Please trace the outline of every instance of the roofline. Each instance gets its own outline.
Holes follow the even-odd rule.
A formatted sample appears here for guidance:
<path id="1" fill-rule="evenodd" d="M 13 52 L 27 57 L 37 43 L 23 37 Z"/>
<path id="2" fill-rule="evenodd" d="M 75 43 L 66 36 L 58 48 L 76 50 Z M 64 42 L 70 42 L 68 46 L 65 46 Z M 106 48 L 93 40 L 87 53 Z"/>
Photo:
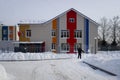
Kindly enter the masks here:
<path id="1" fill-rule="evenodd" d="M 0 25 L 0 26 L 5 27 L 3 26 L 12 27 L 10 26 L 15 27 L 16 27 L 16 25 Z"/>
<path id="2" fill-rule="evenodd" d="M 76 12 L 83 17 L 89 20 L 98 26 L 100 25 L 98 23 L 87 16 L 85 15 L 73 8 L 70 9 L 62 13 L 51 19 L 45 22 L 41 23 L 18 23 L 18 25 L 23 24 L 21 25 L 26 25 L 30 24 L 28 25 L 37 24 L 41 24 L 48 23 L 53 20 L 57 18 L 62 16 L 71 10 L 75 11 Z"/>
<path id="3" fill-rule="evenodd" d="M 23 43 L 24 44 L 35 43 L 44 43 L 44 41 L 38 42 L 31 42 L 25 41 L 27 42 L 12 42 L 15 44 Z"/>
<path id="4" fill-rule="evenodd" d="M 83 17 L 90 20 L 90 21 L 94 23 L 98 26 L 99 24 L 98 23 L 87 16 L 78 11 L 73 8 L 70 8 L 73 10 L 77 12 Z"/>
<path id="5" fill-rule="evenodd" d="M 43 23 L 18 23 L 18 25 L 30 25 L 37 24 L 35 25 L 40 24 L 45 24 Z"/>
<path id="6" fill-rule="evenodd" d="M 43 23 L 47 23 L 59 17 L 60 17 L 71 10 L 75 11 L 76 12 L 83 17 L 89 20 L 98 26 L 100 25 L 97 23 L 97 22 L 86 16 L 80 12 L 73 8 L 70 9 L 64 12 L 53 18 Z"/>

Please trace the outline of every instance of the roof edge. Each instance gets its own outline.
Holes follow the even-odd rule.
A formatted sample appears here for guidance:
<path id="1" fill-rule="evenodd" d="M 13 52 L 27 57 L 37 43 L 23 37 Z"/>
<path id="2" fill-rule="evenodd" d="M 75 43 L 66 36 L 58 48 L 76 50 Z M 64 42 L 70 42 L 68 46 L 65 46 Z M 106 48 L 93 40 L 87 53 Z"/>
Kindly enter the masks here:
<path id="1" fill-rule="evenodd" d="M 21 24 L 24 25 L 32 24 L 30 25 L 35 24 L 43 24 L 48 23 L 53 20 L 59 17 L 60 17 L 66 13 L 72 10 L 79 14 L 80 15 L 84 18 L 88 19 L 89 20 L 98 26 L 100 25 L 98 23 L 87 16 L 83 14 L 77 10 L 73 8 L 71 8 L 66 11 L 60 14 L 55 17 L 54 17 L 51 19 L 45 22 L 41 23 L 18 23 L 19 26 Z"/>
<path id="2" fill-rule="evenodd" d="M 98 23 L 87 16 L 83 14 L 77 10 L 73 8 L 71 8 L 66 11 L 51 19 L 43 23 L 47 23 L 63 15 L 71 10 L 75 11 L 77 13 L 83 17 L 89 20 L 98 26 L 100 25 Z"/>

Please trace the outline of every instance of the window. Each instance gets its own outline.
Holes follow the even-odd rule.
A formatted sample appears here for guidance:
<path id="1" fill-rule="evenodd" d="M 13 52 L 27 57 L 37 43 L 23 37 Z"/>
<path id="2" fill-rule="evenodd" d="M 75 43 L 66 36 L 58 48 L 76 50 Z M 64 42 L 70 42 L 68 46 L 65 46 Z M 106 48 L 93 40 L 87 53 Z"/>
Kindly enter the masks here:
<path id="1" fill-rule="evenodd" d="M 62 30 L 61 33 L 61 38 L 68 38 L 69 36 L 69 31 L 67 30 Z"/>
<path id="2" fill-rule="evenodd" d="M 52 43 L 52 49 L 55 49 L 55 43 Z"/>
<path id="3" fill-rule="evenodd" d="M 26 35 L 27 37 L 31 37 L 31 30 L 26 30 Z"/>
<path id="4" fill-rule="evenodd" d="M 69 18 L 69 22 L 73 23 L 74 21 L 75 23 L 75 19 L 73 18 Z"/>
<path id="5" fill-rule="evenodd" d="M 76 43 L 74 46 L 74 51 L 77 51 L 78 47 L 82 47 L 82 44 L 80 43 Z"/>
<path id="6" fill-rule="evenodd" d="M 61 43 L 61 50 L 64 51 L 69 51 L 69 44 L 67 43 Z"/>
<path id="7" fill-rule="evenodd" d="M 10 40 L 13 40 L 13 38 L 10 38 Z"/>
<path id="8" fill-rule="evenodd" d="M 10 30 L 9 33 L 12 34 L 13 34 L 13 30 Z"/>
<path id="9" fill-rule="evenodd" d="M 77 38 L 81 38 L 82 36 L 82 30 L 75 30 L 74 33 L 74 37 Z"/>
<path id="10" fill-rule="evenodd" d="M 7 38 L 5 37 L 3 37 L 3 40 L 7 40 Z"/>
<path id="11" fill-rule="evenodd" d="M 54 30 L 52 30 L 52 36 L 56 36 L 56 31 Z"/>
<path id="12" fill-rule="evenodd" d="M 3 30 L 3 35 L 6 35 L 7 34 L 7 30 Z"/>

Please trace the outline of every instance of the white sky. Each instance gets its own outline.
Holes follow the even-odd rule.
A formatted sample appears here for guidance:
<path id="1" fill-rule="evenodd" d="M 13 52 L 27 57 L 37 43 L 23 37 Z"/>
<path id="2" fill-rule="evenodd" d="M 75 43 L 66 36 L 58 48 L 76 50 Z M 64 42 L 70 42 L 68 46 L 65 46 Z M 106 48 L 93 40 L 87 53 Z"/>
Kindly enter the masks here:
<path id="1" fill-rule="evenodd" d="M 104 16 L 108 18 L 112 18 L 114 16 L 120 16 L 120 0 L 0 0 L 0 23 L 2 23 L 8 25 L 15 25 L 21 21 L 46 21 L 53 18 L 54 17 L 58 15 L 71 8 L 73 8 L 77 10 L 85 15 L 98 22 L 100 19 L 100 18 Z"/>

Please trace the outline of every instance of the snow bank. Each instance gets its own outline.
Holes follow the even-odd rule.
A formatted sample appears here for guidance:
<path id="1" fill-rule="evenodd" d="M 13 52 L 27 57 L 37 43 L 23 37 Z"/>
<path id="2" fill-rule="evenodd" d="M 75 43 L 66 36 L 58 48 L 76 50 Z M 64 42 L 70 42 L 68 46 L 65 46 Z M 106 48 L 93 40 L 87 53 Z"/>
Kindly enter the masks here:
<path id="1" fill-rule="evenodd" d="M 88 60 L 91 61 L 89 60 L 94 61 L 95 60 L 96 61 L 100 61 L 104 62 L 109 61 L 115 59 L 120 59 L 120 51 L 100 51 L 96 54 L 83 54 L 83 58 L 84 60 Z"/>
<path id="2" fill-rule="evenodd" d="M 37 53 L 22 53 L 20 52 L 16 53 L 12 52 L 10 53 L 0 53 L 0 60 L 39 60 L 50 59 L 54 59 L 69 58 L 77 58 L 77 54 L 68 54 L 70 55 L 63 53 L 65 54 L 61 53 L 58 53 L 58 54 L 51 52 Z M 82 54 L 82 59 L 88 60 L 103 61 L 101 62 L 108 61 L 115 59 L 120 59 L 120 51 L 100 51 L 96 54 L 90 54 L 92 53 L 87 54 L 83 53 L 85 54 Z"/>
<path id="3" fill-rule="evenodd" d="M 56 59 L 67 58 L 71 58 L 75 57 L 75 54 L 69 54 L 71 55 L 65 54 L 60 54 L 62 53 L 58 54 L 50 52 L 38 53 L 20 53 L 22 52 L 16 53 L 12 52 L 10 53 L 0 53 L 0 60 L 37 60 L 50 59 Z"/>
<path id="4" fill-rule="evenodd" d="M 0 80 L 8 80 L 7 74 L 5 69 L 0 63 Z"/>
<path id="5" fill-rule="evenodd" d="M 83 60 L 89 63 L 99 67 L 106 70 L 118 75 L 120 78 L 120 51 L 101 51 L 96 54 L 88 54 L 88 56 L 85 55 Z"/>

